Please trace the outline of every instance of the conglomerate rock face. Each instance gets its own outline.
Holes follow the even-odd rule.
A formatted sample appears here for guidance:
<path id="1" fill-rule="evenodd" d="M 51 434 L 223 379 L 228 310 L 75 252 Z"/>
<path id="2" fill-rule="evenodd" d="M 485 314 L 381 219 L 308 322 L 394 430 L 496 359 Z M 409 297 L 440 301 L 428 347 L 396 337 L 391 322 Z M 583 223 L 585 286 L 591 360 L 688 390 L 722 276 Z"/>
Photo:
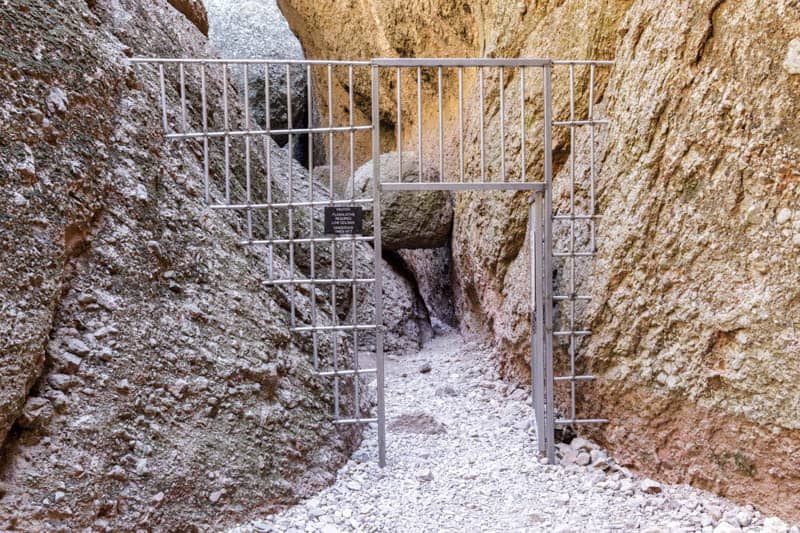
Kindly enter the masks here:
<path id="1" fill-rule="evenodd" d="M 161 130 L 157 69 L 127 64 L 129 56 L 210 56 L 204 36 L 167 2 L 9 0 L 0 17 L 0 123 L 4 124 L 0 147 L 0 232 L 4 248 L 0 259 L 0 438 L 3 444 L 0 468 L 0 530 L 187 531 L 225 527 L 255 512 L 289 504 L 332 480 L 332 471 L 345 460 L 358 438 L 355 430 L 330 424 L 333 403 L 330 383 L 312 374 L 309 339 L 289 335 L 290 307 L 288 290 L 266 286 L 266 250 L 238 245 L 247 225 L 244 214 L 210 209 L 205 206 L 202 151 L 197 143 L 167 143 Z M 253 154 L 254 168 L 262 168 L 261 154 L 269 150 L 276 179 L 274 194 L 285 197 L 289 164 L 299 181 L 305 170 L 274 143 L 265 140 Z M 208 69 L 209 125 L 221 128 L 221 76 Z M 210 198 L 221 202 L 221 146 L 212 145 Z M 195 122 L 199 105 L 197 70 L 186 73 L 193 88 L 186 97 Z M 294 311 L 300 318 L 309 316 L 309 295 L 296 294 Z M 231 159 L 232 176 L 243 176 L 243 154 L 237 149 Z M 178 86 L 167 83 L 167 100 L 177 110 Z M 275 253 L 275 269 L 287 275 L 286 253 Z M 231 120 L 243 117 L 233 98 Z M 298 213 L 296 229 L 310 223 Z"/>
<path id="2" fill-rule="evenodd" d="M 800 379 L 800 127 L 800 79 L 797 54 L 800 26 L 797 0 L 667 3 L 650 0 L 611 2 L 574 0 L 541 3 L 507 2 L 369 2 L 282 0 L 281 5 L 310 57 L 453 56 L 595 58 L 616 60 L 610 72 L 598 70 L 595 98 L 613 124 L 595 140 L 598 161 L 599 257 L 584 269 L 582 283 L 595 299 L 582 314 L 594 333 L 582 349 L 578 370 L 600 374 L 596 386 L 583 385 L 579 414 L 608 417 L 611 422 L 594 433 L 631 466 L 669 480 L 689 482 L 797 519 L 800 503 L 800 466 L 784 459 L 798 452 L 800 392 L 794 384 Z M 456 196 L 452 251 L 457 309 L 462 326 L 492 334 L 508 375 L 525 375 L 528 367 L 527 198 L 519 193 L 475 193 Z M 569 150 L 587 151 L 590 139 L 580 131 L 572 147 L 566 128 L 555 131 L 556 207 L 568 202 L 565 185 Z M 555 69 L 554 116 L 568 117 L 566 71 Z M 588 71 L 576 68 L 577 114 L 587 112 Z M 487 109 L 498 109 L 497 77 L 488 77 Z M 394 109 L 390 100 L 381 101 L 383 124 L 392 127 Z M 529 169 L 541 168 L 541 145 L 530 146 Z M 476 173 L 476 146 L 467 143 L 467 173 Z M 474 107 L 467 108 L 467 138 L 474 137 Z M 498 113 L 487 115 L 487 132 L 498 134 Z M 528 104 L 541 110 L 540 89 L 534 86 Z M 516 82 L 508 75 L 506 96 L 514 102 Z M 507 115 L 506 132 L 518 131 L 518 118 Z M 383 94 L 394 95 L 388 76 L 381 79 Z M 356 89 L 368 96 L 368 79 L 356 80 Z M 389 151 L 396 140 L 387 129 L 382 138 Z M 537 120 L 529 127 L 530 138 L 541 138 Z M 497 165 L 498 154 L 489 146 L 488 165 Z M 362 99 L 360 113 L 368 115 L 369 98 Z M 468 94 L 475 96 L 474 80 L 468 80 Z"/>

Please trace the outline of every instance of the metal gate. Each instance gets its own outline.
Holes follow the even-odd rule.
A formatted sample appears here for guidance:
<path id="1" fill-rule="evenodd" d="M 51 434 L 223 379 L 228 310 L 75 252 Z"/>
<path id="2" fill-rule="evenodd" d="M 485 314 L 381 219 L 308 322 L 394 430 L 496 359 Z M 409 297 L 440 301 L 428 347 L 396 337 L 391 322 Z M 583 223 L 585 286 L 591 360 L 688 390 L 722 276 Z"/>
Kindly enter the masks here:
<path id="1" fill-rule="evenodd" d="M 158 75 L 163 129 L 166 139 L 194 143 L 203 160 L 203 191 L 210 208 L 244 212 L 246 234 L 239 244 L 264 250 L 268 282 L 287 291 L 292 330 L 311 345 L 314 373 L 332 383 L 335 424 L 377 424 L 379 465 L 385 466 L 384 343 L 382 282 L 381 195 L 390 192 L 439 191 L 513 191 L 529 195 L 530 294 L 532 398 L 540 453 L 555 462 L 555 426 L 606 421 L 576 417 L 576 384 L 594 377 L 578 374 L 576 361 L 582 338 L 591 333 L 578 327 L 579 307 L 590 296 L 578 293 L 577 261 L 595 254 L 595 127 L 608 123 L 594 113 L 595 69 L 612 64 L 604 61 L 554 61 L 547 59 L 375 59 L 371 61 L 170 59 L 137 57 L 130 62 L 150 66 Z M 567 207 L 553 208 L 553 132 L 560 127 L 570 127 L 569 183 Z M 381 179 L 381 111 L 395 101 L 395 141 L 400 167 L 397 179 Z M 349 234 L 326 234 L 321 221 L 339 208 L 350 214 L 372 208 L 372 236 L 351 228 Z M 372 191 L 355 194 L 356 145 L 372 146 Z M 292 161 L 278 166 L 271 138 L 286 137 L 290 155 L 302 136 L 308 150 L 308 172 Z M 562 120 L 553 119 L 553 75 L 559 68 L 568 69 L 569 116 Z M 292 125 L 292 85 L 299 73 L 306 75 L 307 119 L 303 128 Z M 273 128 L 269 118 L 275 95 L 270 93 L 276 75 L 285 79 L 287 123 Z M 591 127 L 588 169 L 581 189 L 577 181 L 576 129 Z M 588 117 L 576 117 L 576 69 L 588 69 Z M 355 111 L 356 85 L 368 79 L 371 116 L 358 118 Z M 326 187 L 314 179 L 315 147 L 326 148 L 329 163 Z M 566 340 L 567 374 L 554 378 L 554 339 Z M 556 417 L 554 389 L 560 381 L 569 384 L 567 416 Z M 376 378 L 376 408 L 373 415 L 365 404 L 364 375 Z M 336 193 L 334 160 L 346 161 L 348 189 Z M 418 181 L 403 181 L 403 160 L 410 152 L 418 165 Z M 567 224 L 566 248 L 554 244 L 554 225 Z M 230 77 L 240 84 L 241 108 L 231 105 Z M 264 112 L 260 122 L 251 114 L 251 98 L 263 98 Z M 326 110 L 312 99 L 315 78 L 320 92 L 327 93 Z M 497 95 L 498 108 L 486 108 L 486 92 Z M 589 233 L 587 248 L 577 247 L 577 236 Z M 541 151 L 541 165 L 531 169 L 532 153 Z M 262 90 L 253 90 L 252 78 L 264 77 Z M 567 263 L 554 280 L 554 261 Z M 393 94 L 381 95 L 382 81 L 394 89 Z M 436 141 L 426 147 L 424 140 L 432 128 Z M 432 174 L 423 171 L 426 160 L 438 171 Z M 334 113 L 334 103 L 344 104 L 345 113 Z M 356 138 L 363 134 L 372 136 L 368 144 Z M 364 358 L 374 359 L 374 365 L 361 366 Z M 544 111 L 537 125 L 537 109 Z M 586 232 L 576 226 L 586 222 Z"/>

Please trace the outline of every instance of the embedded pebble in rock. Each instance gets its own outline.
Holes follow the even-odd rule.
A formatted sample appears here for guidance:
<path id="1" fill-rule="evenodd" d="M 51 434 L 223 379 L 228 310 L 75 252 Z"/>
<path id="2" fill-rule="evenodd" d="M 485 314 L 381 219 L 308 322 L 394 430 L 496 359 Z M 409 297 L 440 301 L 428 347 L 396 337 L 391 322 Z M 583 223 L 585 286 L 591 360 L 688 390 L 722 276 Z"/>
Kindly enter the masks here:
<path id="1" fill-rule="evenodd" d="M 682 485 L 667 485 L 648 479 L 636 479 L 595 444 L 581 438 L 559 445 L 559 453 L 572 455 L 573 464 L 552 466 L 540 462 L 536 453 L 535 426 L 515 423 L 531 417 L 530 402 L 505 398 L 506 384 L 498 380 L 486 381 L 497 373 L 488 357 L 489 349 L 453 333 L 433 339 L 419 354 L 387 359 L 386 395 L 387 421 L 387 467 L 378 467 L 375 427 L 366 428 L 363 444 L 339 472 L 335 483 L 310 499 L 273 516 L 255 516 L 251 524 L 238 527 L 229 533 L 311 531 L 377 532 L 388 531 L 592 531 L 716 531 L 760 531 L 765 524 L 763 516 L 750 508 L 745 508 L 701 490 Z M 448 427 L 446 432 L 433 434 L 390 429 L 398 420 L 418 420 L 429 417 Z M 468 393 L 457 397 L 439 392 L 455 384 Z M 584 453 L 592 463 L 581 468 L 573 462 Z M 774 532 L 787 525 L 776 519 L 767 519 Z M 430 363 L 431 373 L 419 374 L 421 363 Z M 724 516 L 732 516 L 737 525 L 721 525 Z M 607 467 L 593 466 L 603 460 Z M 750 517 L 749 525 L 738 527 Z"/>

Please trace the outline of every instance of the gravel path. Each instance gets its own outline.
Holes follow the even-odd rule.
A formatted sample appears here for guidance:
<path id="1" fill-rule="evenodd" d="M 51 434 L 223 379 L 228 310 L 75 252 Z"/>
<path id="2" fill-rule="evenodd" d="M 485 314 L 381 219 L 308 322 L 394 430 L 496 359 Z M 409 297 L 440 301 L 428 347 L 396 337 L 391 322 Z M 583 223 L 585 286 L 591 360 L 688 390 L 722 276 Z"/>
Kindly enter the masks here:
<path id="1" fill-rule="evenodd" d="M 339 473 L 336 483 L 316 496 L 275 516 L 265 517 L 230 532 L 237 533 L 269 531 L 288 532 L 321 531 L 327 533 L 343 531 L 455 532 L 568 531 L 704 531 L 720 533 L 731 531 L 790 531 L 786 525 L 774 518 L 766 519 L 750 507 L 740 507 L 716 496 L 682 485 L 664 485 L 632 476 L 583 439 L 561 449 L 566 465 L 550 466 L 541 464 L 534 453 L 535 436 L 527 421 L 531 418 L 527 391 L 513 389 L 498 379 L 485 347 L 454 334 L 436 337 L 419 354 L 387 360 L 388 466 L 381 470 L 375 461 L 377 449 L 374 428 L 367 428 L 363 444 Z"/>

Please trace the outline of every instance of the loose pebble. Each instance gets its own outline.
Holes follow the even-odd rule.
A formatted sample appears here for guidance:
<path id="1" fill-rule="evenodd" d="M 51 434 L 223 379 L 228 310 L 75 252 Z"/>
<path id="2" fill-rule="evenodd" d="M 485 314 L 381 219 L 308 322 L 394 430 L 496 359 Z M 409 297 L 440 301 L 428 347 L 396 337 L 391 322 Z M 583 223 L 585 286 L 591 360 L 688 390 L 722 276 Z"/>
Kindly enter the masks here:
<path id="1" fill-rule="evenodd" d="M 366 427 L 361 446 L 338 473 L 334 484 L 307 500 L 271 516 L 254 516 L 255 522 L 233 529 L 228 533 L 287 532 L 502 531 L 618 532 L 623 531 L 727 533 L 733 531 L 788 533 L 787 524 L 703 491 L 684 485 L 670 485 L 636 476 L 617 462 L 596 444 L 581 436 L 556 446 L 560 465 L 551 465 L 538 454 L 534 427 L 525 422 L 531 418 L 530 404 L 508 398 L 509 386 L 498 378 L 499 373 L 485 346 L 450 333 L 433 338 L 420 353 L 388 359 L 386 380 L 387 432 L 387 465 L 382 470 L 377 463 L 376 426 Z M 458 382 L 459 395 L 449 384 L 432 382 L 430 371 L 434 366 L 443 378 Z"/>

